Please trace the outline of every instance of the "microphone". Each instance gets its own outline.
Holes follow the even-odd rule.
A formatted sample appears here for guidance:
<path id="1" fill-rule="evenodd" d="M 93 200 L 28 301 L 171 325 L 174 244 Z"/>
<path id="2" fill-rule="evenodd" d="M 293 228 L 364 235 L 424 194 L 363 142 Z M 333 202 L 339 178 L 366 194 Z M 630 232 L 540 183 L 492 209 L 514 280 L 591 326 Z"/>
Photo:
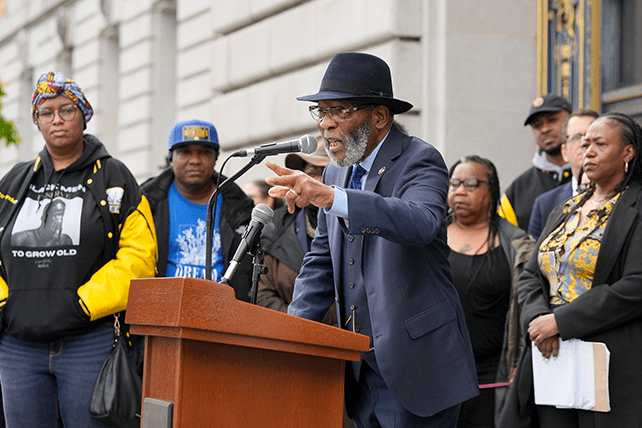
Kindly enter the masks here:
<path id="1" fill-rule="evenodd" d="M 274 214 L 273 210 L 265 204 L 259 204 L 253 208 L 251 216 L 251 221 L 245 230 L 242 236 L 241 241 L 226 271 L 221 280 L 221 284 L 228 284 L 238 267 L 242 259 L 247 252 L 252 249 L 254 242 L 260 235 L 261 231 L 265 225 L 271 222 Z"/>
<path id="2" fill-rule="evenodd" d="M 258 155 L 268 156 L 294 152 L 302 152 L 306 154 L 311 154 L 317 149 L 317 142 L 315 138 L 308 134 L 309 135 L 304 135 L 298 139 L 279 143 L 268 143 L 252 149 L 240 150 L 233 153 L 230 157 L 244 157 Z"/>

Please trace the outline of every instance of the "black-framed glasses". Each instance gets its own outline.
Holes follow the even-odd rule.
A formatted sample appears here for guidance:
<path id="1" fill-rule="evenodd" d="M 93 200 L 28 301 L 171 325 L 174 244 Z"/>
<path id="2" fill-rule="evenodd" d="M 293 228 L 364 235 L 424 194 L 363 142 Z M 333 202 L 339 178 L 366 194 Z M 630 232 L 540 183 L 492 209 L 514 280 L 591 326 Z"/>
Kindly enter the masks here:
<path id="1" fill-rule="evenodd" d="M 370 104 L 365 104 L 350 108 L 346 108 L 338 106 L 334 107 L 324 108 L 318 106 L 310 106 L 309 111 L 312 117 L 315 121 L 320 122 L 326 117 L 326 114 L 329 114 L 330 118 L 334 121 L 339 122 L 343 121 L 347 118 L 349 114 L 353 112 L 364 108 L 370 106 Z"/>
<path id="2" fill-rule="evenodd" d="M 479 180 L 475 178 L 468 178 L 464 180 L 460 180 L 455 178 L 451 178 L 449 182 L 449 187 L 450 191 L 454 191 L 459 188 L 459 186 L 463 183 L 465 190 L 470 192 L 474 191 L 483 183 L 489 183 L 489 180 Z"/>
<path id="3" fill-rule="evenodd" d="M 74 119 L 78 106 L 75 104 L 69 104 L 63 106 L 58 110 L 58 114 L 62 119 L 66 121 L 70 121 Z M 38 119 L 41 124 L 47 124 L 51 123 L 54 119 L 55 115 L 55 111 L 51 109 L 47 108 L 43 108 L 38 111 Z"/>

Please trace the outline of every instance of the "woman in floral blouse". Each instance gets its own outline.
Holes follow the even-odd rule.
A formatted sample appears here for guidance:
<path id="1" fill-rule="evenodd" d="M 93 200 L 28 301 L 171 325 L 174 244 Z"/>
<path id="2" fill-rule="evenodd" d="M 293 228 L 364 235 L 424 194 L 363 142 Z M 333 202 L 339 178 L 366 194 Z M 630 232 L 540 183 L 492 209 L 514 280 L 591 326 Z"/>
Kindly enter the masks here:
<path id="1" fill-rule="evenodd" d="M 500 426 L 521 426 L 562 427 L 642 427 L 642 343 L 642 164 L 640 158 L 642 130 L 634 120 L 624 114 L 608 113 L 601 116 L 591 125 L 582 141 L 584 156 L 583 169 L 592 183 L 589 190 L 556 207 L 549 217 L 543 233 L 519 283 L 519 297 L 522 327 L 545 360 L 558 355 L 560 340 L 575 338 L 587 341 L 605 343 L 611 354 L 609 377 L 610 411 L 605 413 L 576 409 L 559 409 L 552 406 L 532 405 L 532 364 L 531 347 L 528 343 L 521 357 L 512 392 L 519 398 L 513 402 L 512 414 L 503 414 Z"/>

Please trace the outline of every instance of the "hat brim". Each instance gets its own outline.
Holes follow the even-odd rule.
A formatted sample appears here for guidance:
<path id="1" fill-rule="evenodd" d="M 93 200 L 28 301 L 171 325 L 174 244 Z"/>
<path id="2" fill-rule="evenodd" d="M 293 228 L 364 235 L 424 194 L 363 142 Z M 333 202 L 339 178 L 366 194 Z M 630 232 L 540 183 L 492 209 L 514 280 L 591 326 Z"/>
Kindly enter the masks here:
<path id="1" fill-rule="evenodd" d="M 314 154 L 308 155 L 296 153 L 291 153 L 286 156 L 285 162 L 285 166 L 289 169 L 304 171 L 306 164 L 312 165 L 316 167 L 324 167 L 331 161 L 327 155 L 319 154 Z"/>
<path id="2" fill-rule="evenodd" d="M 316 94 L 298 97 L 297 100 L 302 101 L 306 101 L 317 102 L 323 100 L 334 100 L 343 99 L 358 100 L 365 104 L 379 104 L 384 105 L 390 108 L 393 114 L 399 114 L 404 113 L 413 108 L 413 105 L 405 101 L 393 98 L 372 96 L 368 95 L 357 95 L 350 93 L 338 91 L 321 91 Z"/>
<path id="3" fill-rule="evenodd" d="M 525 126 L 529 125 L 533 118 L 535 116 L 541 113 L 554 112 L 562 111 L 563 110 L 568 112 L 568 110 L 562 107 L 549 106 L 547 107 L 543 107 L 531 113 L 527 118 L 524 124 L 524 126 Z"/>
<path id="4" fill-rule="evenodd" d="M 172 146 L 170 150 L 173 150 L 178 147 L 182 147 L 190 145 L 200 145 L 212 148 L 218 151 L 220 150 L 220 145 L 212 142 L 211 141 L 201 140 L 186 140 L 188 141 L 183 141 L 176 143 Z"/>

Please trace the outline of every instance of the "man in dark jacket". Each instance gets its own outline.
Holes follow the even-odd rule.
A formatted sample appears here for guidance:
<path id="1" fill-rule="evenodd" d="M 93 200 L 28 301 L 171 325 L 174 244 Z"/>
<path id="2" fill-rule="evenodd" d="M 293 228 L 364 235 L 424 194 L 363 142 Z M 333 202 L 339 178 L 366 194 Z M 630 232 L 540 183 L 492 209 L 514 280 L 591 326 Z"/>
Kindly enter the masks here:
<path id="1" fill-rule="evenodd" d="M 322 320 L 330 306 L 335 305 L 340 326 L 370 337 L 371 349 L 362 353 L 360 361 L 346 363 L 345 392 L 347 413 L 354 418 L 355 426 L 455 427 L 460 403 L 479 394 L 473 356 L 461 306 L 450 274 L 444 210 L 448 185 L 447 168 L 439 152 L 427 142 L 404 134 L 394 121 L 394 116 L 412 109 L 412 104 L 393 97 L 391 70 L 382 59 L 369 54 L 349 52 L 336 54 L 328 65 L 318 93 L 297 98 L 314 104 L 309 110 L 324 138 L 324 145 L 331 159 L 320 182 L 299 171 L 293 171 L 270 162 L 265 163 L 279 177 L 267 177 L 271 196 L 285 197 L 289 211 L 312 204 L 319 207 L 317 227 L 311 250 L 306 254 L 287 313 L 316 321 Z"/>
<path id="2" fill-rule="evenodd" d="M 216 130 L 212 123 L 198 120 L 189 120 L 176 123 L 170 133 L 168 147 L 169 167 L 158 176 L 143 183 L 142 187 L 150 202 L 158 237 L 159 258 L 157 264 L 157 277 L 184 277 L 205 278 L 205 255 L 207 202 L 216 189 L 218 175 L 214 170 L 220 147 Z M 219 282 L 239 243 L 244 229 L 250 221 L 253 203 L 238 186 L 233 184 L 226 187 L 218 197 L 214 219 L 214 235 L 212 246 L 212 279 Z M 249 301 L 252 267 L 251 258 L 245 257 L 229 284 L 235 289 L 237 300 Z"/>
<path id="3" fill-rule="evenodd" d="M 536 197 L 571 180 L 570 166 L 564 159 L 561 153 L 561 147 L 565 139 L 562 129 L 564 122 L 571 113 L 571 104 L 564 98 L 558 95 L 550 93 L 536 98 L 533 102 L 524 126 L 530 125 L 532 129 L 538 148 L 532 160 L 533 166 L 516 178 L 508 188 L 500 200 L 499 215 L 527 232 L 533 205 Z"/>

